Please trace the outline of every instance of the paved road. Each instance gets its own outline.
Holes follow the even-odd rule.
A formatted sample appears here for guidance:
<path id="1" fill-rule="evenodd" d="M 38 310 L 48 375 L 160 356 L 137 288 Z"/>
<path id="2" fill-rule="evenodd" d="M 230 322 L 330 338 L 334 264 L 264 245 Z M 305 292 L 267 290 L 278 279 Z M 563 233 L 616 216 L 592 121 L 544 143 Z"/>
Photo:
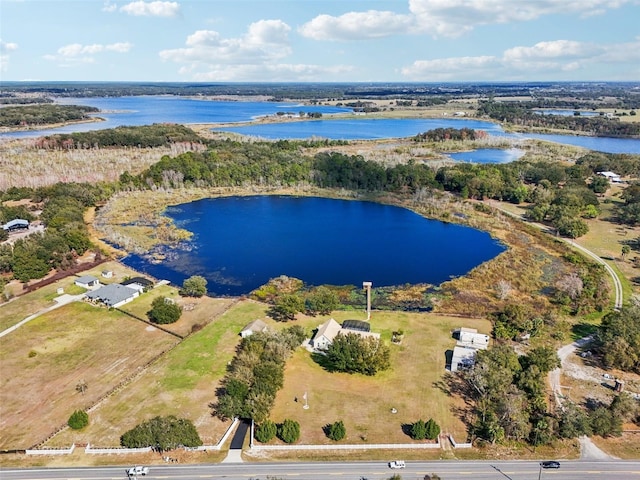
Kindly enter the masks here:
<path id="1" fill-rule="evenodd" d="M 611 480 L 640 478 L 640 461 L 612 461 L 562 461 L 560 470 L 540 469 L 538 462 L 525 461 L 493 462 L 457 461 L 426 462 L 408 461 L 404 470 L 392 470 L 383 462 L 287 463 L 247 463 L 231 465 L 151 466 L 149 475 L 138 479 L 187 480 L 195 479 L 256 480 L 277 479 L 318 480 L 336 477 L 346 480 L 386 480 L 396 472 L 405 480 L 422 480 L 426 474 L 436 473 L 444 480 L 490 479 L 495 480 L 589 480 Z M 125 466 L 104 468 L 84 468 L 1 470 L 0 477 L 4 480 L 126 480 Z"/>

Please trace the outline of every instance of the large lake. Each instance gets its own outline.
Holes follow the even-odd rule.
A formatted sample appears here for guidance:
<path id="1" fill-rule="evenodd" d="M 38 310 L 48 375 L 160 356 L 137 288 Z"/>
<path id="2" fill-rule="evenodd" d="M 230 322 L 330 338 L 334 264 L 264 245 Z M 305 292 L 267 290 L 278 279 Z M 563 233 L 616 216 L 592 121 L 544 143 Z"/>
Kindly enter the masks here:
<path id="1" fill-rule="evenodd" d="M 103 122 L 76 124 L 54 129 L 1 133 L 0 137 L 21 138 L 111 128 L 126 125 L 134 126 L 166 122 L 187 124 L 200 123 L 239 123 L 237 127 L 218 129 L 269 139 L 300 139 L 314 137 L 346 140 L 400 138 L 409 137 L 437 127 L 461 128 L 465 127 L 483 130 L 494 136 L 504 136 L 520 139 L 532 138 L 572 145 L 609 153 L 627 153 L 640 154 L 640 139 L 533 134 L 511 134 L 504 132 L 500 126 L 493 123 L 460 118 L 420 119 L 374 119 L 363 116 L 357 119 L 337 119 L 300 121 L 253 125 L 240 125 L 262 116 L 275 115 L 279 113 L 297 115 L 301 112 L 319 112 L 324 114 L 347 113 L 352 109 L 323 105 L 309 106 L 292 103 L 211 101 L 171 96 L 138 96 L 128 97 L 60 98 L 57 103 L 95 106 L 103 111 L 96 115 L 107 120 Z"/>
<path id="2" fill-rule="evenodd" d="M 439 284 L 453 277 L 464 275 L 476 266 L 498 255 L 506 248 L 485 232 L 467 227 L 430 220 L 404 208 L 368 202 L 309 197 L 277 196 L 251 196 L 205 199 L 169 208 L 166 213 L 180 226 L 195 233 L 193 239 L 181 248 L 171 251 L 163 263 L 154 264 L 142 256 L 128 255 L 122 262 L 159 279 L 166 279 L 178 285 L 191 275 L 203 275 L 208 281 L 208 289 L 211 295 L 243 295 L 266 283 L 270 278 L 286 275 L 298 278 L 310 285 L 361 285 L 363 281 L 372 281 L 375 286 L 382 286 L 424 283 Z"/>

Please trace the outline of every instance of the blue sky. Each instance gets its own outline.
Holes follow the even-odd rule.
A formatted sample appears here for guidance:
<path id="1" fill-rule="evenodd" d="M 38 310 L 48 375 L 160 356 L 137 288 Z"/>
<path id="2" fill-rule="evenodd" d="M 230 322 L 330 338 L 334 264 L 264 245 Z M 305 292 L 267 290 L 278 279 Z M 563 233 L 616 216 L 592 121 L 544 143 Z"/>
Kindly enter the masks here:
<path id="1" fill-rule="evenodd" d="M 495 81 L 640 81 L 640 0 L 178 0 L 174 1 L 152 0 L 120 1 L 106 0 L 0 0 L 0 80 L 84 81 L 283 82 L 400 82 Z"/>

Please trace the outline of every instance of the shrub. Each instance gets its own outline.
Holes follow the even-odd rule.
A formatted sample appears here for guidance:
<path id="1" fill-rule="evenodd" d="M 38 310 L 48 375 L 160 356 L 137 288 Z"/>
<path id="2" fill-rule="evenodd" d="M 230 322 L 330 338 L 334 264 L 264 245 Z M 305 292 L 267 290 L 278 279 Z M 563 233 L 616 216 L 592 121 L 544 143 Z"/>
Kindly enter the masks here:
<path id="1" fill-rule="evenodd" d="M 69 418 L 67 424 L 68 422 L 69 427 L 75 430 L 79 430 L 85 427 L 89 424 L 89 417 L 86 411 L 80 410 L 75 410 Z"/>
<path id="2" fill-rule="evenodd" d="M 273 421 L 269 420 L 265 420 L 264 422 L 256 427 L 255 435 L 256 439 L 262 443 L 267 443 L 276 436 L 277 432 L 277 426 Z"/>
<path id="3" fill-rule="evenodd" d="M 181 317 L 182 310 L 179 306 L 172 302 L 168 302 L 162 297 L 158 297 L 153 300 L 151 310 L 147 312 L 148 317 L 153 323 L 160 324 L 167 324 L 174 323 Z"/>
<path id="4" fill-rule="evenodd" d="M 179 292 L 181 296 L 196 297 L 201 297 L 207 294 L 207 280 L 201 276 L 195 275 L 184 280 L 183 284 L 183 288 Z"/>
<path id="5" fill-rule="evenodd" d="M 413 424 L 411 428 L 411 437 L 416 440 L 425 440 L 427 432 L 425 423 L 423 420 L 419 420 Z"/>
<path id="6" fill-rule="evenodd" d="M 300 435 L 300 427 L 299 423 L 293 420 L 289 419 L 285 419 L 283 423 L 278 426 L 278 436 L 283 442 L 288 443 L 293 443 L 299 439 Z"/>
<path id="7" fill-rule="evenodd" d="M 201 446 L 202 442 L 193 423 L 187 419 L 177 418 L 174 416 L 163 417 L 157 416 L 143 423 L 124 433 L 121 437 L 121 445 L 130 448 L 137 448 L 150 446 L 162 451 L 173 449 L 180 446 L 191 447 Z"/>
<path id="8" fill-rule="evenodd" d="M 430 440 L 435 440 L 439 435 L 441 431 L 441 428 L 432 418 L 427 421 L 425 425 L 426 429 L 426 438 Z"/>
<path id="9" fill-rule="evenodd" d="M 343 421 L 339 420 L 327 426 L 326 431 L 326 436 L 332 440 L 337 441 L 342 440 L 346 435 L 346 430 Z"/>

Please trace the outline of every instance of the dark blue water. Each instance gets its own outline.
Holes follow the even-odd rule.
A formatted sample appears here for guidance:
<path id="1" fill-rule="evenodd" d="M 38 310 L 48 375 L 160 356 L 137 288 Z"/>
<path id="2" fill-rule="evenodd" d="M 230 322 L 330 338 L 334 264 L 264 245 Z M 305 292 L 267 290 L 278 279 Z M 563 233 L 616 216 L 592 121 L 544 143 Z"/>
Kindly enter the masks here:
<path id="1" fill-rule="evenodd" d="M 490 163 L 508 163 L 516 160 L 522 157 L 525 153 L 522 149 L 512 148 L 510 149 L 481 149 L 462 152 L 450 153 L 447 155 L 456 161 L 474 163 L 481 163 L 485 164 Z"/>
<path id="2" fill-rule="evenodd" d="M 575 113 L 576 111 L 579 112 L 580 116 L 585 117 L 589 117 L 600 116 L 600 112 L 589 111 L 579 110 L 553 109 L 546 109 L 544 110 L 534 110 L 535 113 L 546 115 L 565 116 L 576 116 Z"/>
<path id="3" fill-rule="evenodd" d="M 180 226 L 195 233 L 187 248 L 172 252 L 166 261 L 160 264 L 151 263 L 141 256 L 129 255 L 122 262 L 159 279 L 166 279 L 178 285 L 191 275 L 202 275 L 207 279 L 210 295 L 244 295 L 266 283 L 270 278 L 286 275 L 298 278 L 310 285 L 361 285 L 363 281 L 372 281 L 375 286 L 427 283 L 439 284 L 453 276 L 464 275 L 476 266 L 502 252 L 505 248 L 485 232 L 466 227 L 426 219 L 411 211 L 398 207 L 366 202 L 309 197 L 265 196 L 206 199 L 169 208 L 167 213 Z"/>

